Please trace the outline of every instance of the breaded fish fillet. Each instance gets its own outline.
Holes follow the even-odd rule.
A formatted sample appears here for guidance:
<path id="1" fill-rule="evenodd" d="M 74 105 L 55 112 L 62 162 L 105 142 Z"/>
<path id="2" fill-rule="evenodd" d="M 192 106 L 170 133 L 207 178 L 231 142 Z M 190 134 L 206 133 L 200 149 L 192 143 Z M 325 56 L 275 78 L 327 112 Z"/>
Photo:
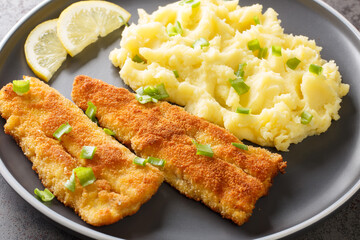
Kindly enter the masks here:
<path id="1" fill-rule="evenodd" d="M 73 85 L 72 97 L 74 102 L 82 109 L 86 109 L 88 100 L 97 106 L 97 117 L 101 126 L 108 128 L 114 131 L 118 140 L 132 148 L 139 156 L 146 157 L 150 156 L 164 159 L 168 162 L 163 169 L 165 180 L 185 195 L 196 200 L 201 201 L 215 211 L 221 213 L 223 217 L 231 219 L 239 225 L 243 224 L 250 216 L 257 200 L 266 194 L 271 184 L 273 177 L 280 171 L 284 171 L 286 164 L 278 154 L 273 154 L 266 150 L 249 146 L 249 151 L 241 150 L 231 145 L 232 142 L 241 142 L 226 130 L 188 113 L 181 108 L 164 102 L 141 104 L 136 100 L 134 95 L 124 88 L 117 88 L 101 81 L 84 76 L 77 76 Z M 214 158 L 196 155 L 196 148 L 191 140 L 195 140 L 201 144 L 210 144 L 214 152 Z"/>
<path id="2" fill-rule="evenodd" d="M 129 150 L 107 134 L 87 117 L 80 109 L 54 89 L 36 78 L 24 77 L 30 81 L 30 91 L 22 96 L 17 95 L 12 89 L 12 83 L 7 84 L 0 92 L 0 113 L 7 121 L 4 127 L 6 133 L 12 135 L 33 164 L 33 168 L 38 174 L 43 184 L 64 204 L 73 208 L 83 220 L 92 225 L 99 226 L 113 223 L 124 217 L 135 213 L 144 202 L 148 201 L 157 190 L 163 179 L 162 173 L 156 168 L 152 166 L 139 167 L 132 162 L 136 156 Z M 91 167 L 96 177 L 96 182 L 83 188 L 77 179 L 76 189 L 73 193 L 63 185 L 70 178 L 73 169 L 80 166 Z M 60 142 L 54 138 L 53 134 L 58 127 L 67 121 L 72 127 L 72 131 L 62 136 Z M 96 146 L 97 150 L 93 159 L 80 159 L 80 153 L 83 146 Z"/>

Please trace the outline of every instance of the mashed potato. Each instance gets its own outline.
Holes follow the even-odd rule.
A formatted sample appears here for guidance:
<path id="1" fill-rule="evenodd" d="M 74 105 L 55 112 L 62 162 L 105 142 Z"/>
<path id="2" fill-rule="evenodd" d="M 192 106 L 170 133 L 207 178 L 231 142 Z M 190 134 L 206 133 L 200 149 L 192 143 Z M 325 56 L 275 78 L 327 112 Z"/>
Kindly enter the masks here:
<path id="1" fill-rule="evenodd" d="M 328 129 L 333 119 L 338 120 L 341 98 L 349 92 L 349 85 L 341 83 L 341 77 L 335 62 L 321 59 L 320 54 L 321 48 L 317 46 L 314 41 L 302 36 L 295 36 L 284 33 L 276 12 L 270 8 L 262 14 L 262 6 L 258 4 L 252 6 L 240 7 L 237 1 L 207 0 L 196 4 L 192 0 L 177 2 L 161 7 L 149 16 L 143 9 L 139 10 L 139 21 L 124 30 L 120 44 L 121 48 L 111 52 L 110 59 L 114 65 L 121 68 L 120 77 L 135 90 L 142 86 L 164 83 L 170 96 L 169 100 L 184 107 L 187 111 L 224 127 L 241 139 L 245 139 L 264 146 L 274 146 L 279 150 L 287 150 L 290 144 L 300 142 L 307 136 L 322 133 Z M 239 94 L 228 80 L 237 78 L 244 81 L 249 90 L 245 93 Z M 305 111 L 313 117 L 308 124 L 301 124 L 301 115 Z M 293 70 L 288 66 L 287 61 L 295 57 L 301 61 Z M 322 66 L 322 72 L 318 74 L 308 71 L 311 64 Z M 250 114 L 242 114 L 235 111 L 239 107 L 251 109 Z M 245 64 L 243 76 L 235 76 L 240 64 Z M 254 51 L 249 50 L 248 42 L 255 43 Z M 203 44 L 193 44 L 202 37 Z M 276 48 L 281 47 L 281 55 L 277 53 Z"/>

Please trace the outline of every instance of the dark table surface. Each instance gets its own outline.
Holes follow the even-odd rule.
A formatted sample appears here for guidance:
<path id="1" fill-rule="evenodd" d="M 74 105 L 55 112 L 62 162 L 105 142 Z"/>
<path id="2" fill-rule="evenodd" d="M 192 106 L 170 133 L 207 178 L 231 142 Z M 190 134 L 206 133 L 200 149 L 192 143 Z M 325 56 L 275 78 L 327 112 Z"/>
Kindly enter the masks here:
<path id="1" fill-rule="evenodd" d="M 54 240 L 61 239 L 78 239 L 60 228 L 50 220 L 38 212 L 20 197 L 7 183 L 0 174 L 0 239 L 50 239 Z M 345 205 L 325 219 L 314 225 L 290 237 L 289 239 L 360 239 L 360 191 L 351 199 Z M 15 23 L 29 11 L 42 1 L 38 0 L 0 0 L 0 7 L 1 11 L 0 18 L 0 39 L 2 39 Z M 323 0 L 343 15 L 360 31 L 360 0 Z"/>

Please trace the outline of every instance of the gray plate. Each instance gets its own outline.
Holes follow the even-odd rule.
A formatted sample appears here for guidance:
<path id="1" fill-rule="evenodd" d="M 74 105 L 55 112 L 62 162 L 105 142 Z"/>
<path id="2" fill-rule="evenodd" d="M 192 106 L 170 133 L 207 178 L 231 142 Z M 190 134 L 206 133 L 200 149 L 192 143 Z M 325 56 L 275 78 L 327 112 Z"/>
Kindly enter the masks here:
<path id="1" fill-rule="evenodd" d="M 109 226 L 101 227 L 92 227 L 83 222 L 73 211 L 56 200 L 49 205 L 44 205 L 33 196 L 33 189 L 42 186 L 37 176 L 31 168 L 31 164 L 11 137 L 6 135 L 3 130 L 4 120 L 0 118 L 0 172 L 11 186 L 28 202 L 42 213 L 66 228 L 86 236 L 98 239 L 126 238 L 137 239 L 218 239 L 275 238 L 286 236 L 302 229 L 325 217 L 344 203 L 360 188 L 360 161 L 359 124 L 360 84 L 358 80 L 360 75 L 360 34 L 341 15 L 320 1 L 302 0 L 256 0 L 266 8 L 272 6 L 277 12 L 287 33 L 302 34 L 316 40 L 317 44 L 323 47 L 322 57 L 329 60 L 335 59 L 340 68 L 344 82 L 351 84 L 350 93 L 343 99 L 340 121 L 334 122 L 326 133 L 308 138 L 299 144 L 290 147 L 290 151 L 282 154 L 288 162 L 287 173 L 276 178 L 268 196 L 259 200 L 249 222 L 240 227 L 225 219 L 198 202 L 188 199 L 164 183 L 154 197 L 135 214 Z M 69 57 L 49 84 L 70 99 L 73 78 L 79 74 L 85 74 L 118 86 L 124 86 L 118 75 L 118 69 L 113 67 L 108 59 L 109 52 L 119 44 L 122 28 L 87 48 L 80 54 L 73 58 Z M 28 34 L 36 25 L 45 20 L 57 17 L 64 8 L 73 1 L 56 0 L 43 3 L 21 20 L 5 38 L 0 47 L 0 87 L 15 79 L 19 79 L 24 75 L 33 75 L 26 63 L 23 50 L 23 45 Z M 140 7 L 150 12 L 169 2 L 165 0 L 140 1 L 115 1 L 133 14 L 131 21 L 137 22 L 136 9 Z M 241 5 L 251 5 L 254 1 L 244 0 Z"/>

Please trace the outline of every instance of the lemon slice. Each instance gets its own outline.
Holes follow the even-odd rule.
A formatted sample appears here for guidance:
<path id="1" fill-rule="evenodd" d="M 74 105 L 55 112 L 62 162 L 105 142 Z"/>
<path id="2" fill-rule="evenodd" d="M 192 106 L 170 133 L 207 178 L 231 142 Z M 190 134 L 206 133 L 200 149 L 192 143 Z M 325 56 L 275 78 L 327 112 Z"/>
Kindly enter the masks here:
<path id="1" fill-rule="evenodd" d="M 74 56 L 83 50 L 84 48 L 97 40 L 99 36 L 103 37 L 125 24 L 130 18 L 131 14 L 118 5 L 105 1 L 82 1 L 73 4 L 66 8 L 59 16 L 57 32 L 60 40 L 68 53 L 72 56 Z"/>
<path id="2" fill-rule="evenodd" d="M 35 27 L 30 33 L 27 38 L 24 47 L 26 60 L 29 66 L 32 70 L 37 76 L 45 81 L 49 81 L 52 76 L 66 59 L 67 53 L 57 36 L 57 19 L 53 19 L 44 22 Z"/>

